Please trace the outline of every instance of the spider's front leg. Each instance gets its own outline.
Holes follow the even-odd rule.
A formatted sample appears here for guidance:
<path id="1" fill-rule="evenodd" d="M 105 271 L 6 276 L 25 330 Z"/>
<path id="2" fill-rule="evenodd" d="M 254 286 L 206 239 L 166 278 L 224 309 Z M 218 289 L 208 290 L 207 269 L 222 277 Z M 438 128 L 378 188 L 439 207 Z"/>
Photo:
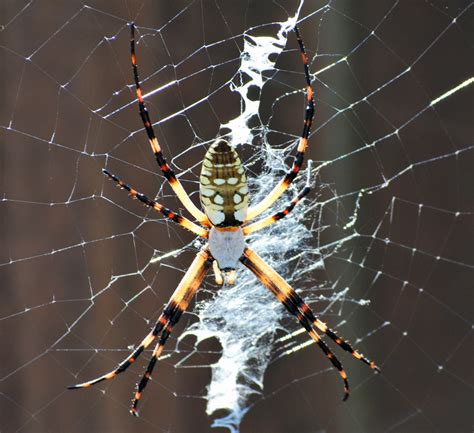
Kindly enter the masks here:
<path id="1" fill-rule="evenodd" d="M 149 334 L 145 337 L 137 348 L 124 360 L 118 365 L 116 369 L 95 379 L 80 384 L 69 386 L 68 389 L 76 389 L 87 388 L 102 381 L 112 379 L 127 369 L 143 352 L 156 338 L 161 333 L 160 339 L 154 350 L 147 369 L 142 379 L 137 386 L 137 390 L 134 396 L 131 412 L 135 416 L 137 415 L 136 406 L 147 383 L 150 378 L 154 366 L 170 334 L 172 329 L 188 306 L 202 282 L 212 263 L 212 258 L 207 248 L 205 246 L 197 255 L 176 289 L 168 303 Z"/>
<path id="2" fill-rule="evenodd" d="M 247 247 L 240 261 L 257 276 L 257 277 L 277 298 L 287 309 L 294 316 L 323 351 L 333 365 L 338 371 L 344 382 L 345 392 L 343 400 L 347 399 L 349 395 L 349 385 L 347 379 L 347 375 L 342 365 L 318 334 L 313 328 L 314 325 L 343 349 L 352 354 L 352 356 L 368 365 L 378 373 L 380 370 L 373 361 L 369 360 L 352 347 L 349 343 L 336 335 L 336 333 L 316 317 L 309 307 L 287 282 L 259 256 L 252 250 Z"/>
<path id="3" fill-rule="evenodd" d="M 197 256 L 181 281 L 175 293 L 179 293 L 177 299 L 173 296 L 170 301 L 175 307 L 170 315 L 167 323 L 163 330 L 159 340 L 154 349 L 150 360 L 146 370 L 140 381 L 137 385 L 130 412 L 133 416 L 138 416 L 137 407 L 139 401 L 142 395 L 143 391 L 151 377 L 155 365 L 170 335 L 173 328 L 178 322 L 182 315 L 187 309 L 196 292 L 200 286 L 205 276 L 212 265 L 213 259 L 206 246 L 197 254 Z"/>

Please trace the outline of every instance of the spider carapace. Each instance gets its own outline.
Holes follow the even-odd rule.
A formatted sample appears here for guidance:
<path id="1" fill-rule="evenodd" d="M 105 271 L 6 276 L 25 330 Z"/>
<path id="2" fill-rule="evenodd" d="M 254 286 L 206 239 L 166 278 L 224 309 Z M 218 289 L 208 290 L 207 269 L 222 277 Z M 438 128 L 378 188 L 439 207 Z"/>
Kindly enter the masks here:
<path id="1" fill-rule="evenodd" d="M 249 269 L 275 296 L 295 318 L 324 353 L 339 373 L 344 383 L 344 401 L 349 395 L 349 386 L 346 373 L 340 362 L 322 339 L 318 331 L 325 335 L 337 345 L 378 372 L 376 365 L 352 347 L 350 343 L 340 337 L 314 314 L 310 308 L 286 281 L 246 244 L 245 237 L 272 224 L 288 215 L 310 190 L 309 181 L 303 190 L 284 208 L 274 214 L 251 223 L 250 222 L 272 206 L 290 186 L 302 167 L 314 113 L 314 102 L 306 52 L 297 27 L 294 28 L 303 65 L 306 84 L 306 107 L 302 134 L 299 140 L 293 165 L 280 181 L 263 200 L 253 206 L 249 206 L 249 192 L 244 168 L 235 150 L 225 139 L 219 138 L 212 144 L 204 157 L 200 177 L 200 200 L 204 212 L 193 203 L 164 157 L 146 107 L 139 79 L 135 50 L 135 27 L 132 23 L 130 47 L 133 71 L 140 116 L 143 122 L 151 148 L 159 167 L 182 204 L 195 219 L 195 223 L 140 193 L 107 170 L 102 171 L 133 197 L 207 241 L 198 253 L 153 327 L 137 347 L 114 370 L 95 379 L 68 387 L 72 389 L 86 388 L 105 380 L 111 379 L 124 371 L 157 339 L 147 367 L 137 386 L 132 402 L 131 413 L 137 417 L 137 405 L 173 328 L 189 305 L 209 270 L 213 268 L 217 284 L 234 284 L 235 272 L 239 262 Z"/>

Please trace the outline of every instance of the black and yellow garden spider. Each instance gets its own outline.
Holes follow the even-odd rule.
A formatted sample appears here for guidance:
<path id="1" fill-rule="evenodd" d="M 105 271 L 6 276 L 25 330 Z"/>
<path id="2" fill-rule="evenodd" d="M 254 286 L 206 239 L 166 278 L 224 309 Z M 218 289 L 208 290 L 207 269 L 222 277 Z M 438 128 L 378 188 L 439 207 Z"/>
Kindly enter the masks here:
<path id="1" fill-rule="evenodd" d="M 340 362 L 321 338 L 316 329 L 326 335 L 343 349 L 375 370 L 380 371 L 378 367 L 356 350 L 314 315 L 310 308 L 286 281 L 246 244 L 245 236 L 269 226 L 289 214 L 310 190 L 308 185 L 282 210 L 270 216 L 249 224 L 249 222 L 264 212 L 278 199 L 294 180 L 302 166 L 314 113 L 314 103 L 307 56 L 298 28 L 294 28 L 303 64 L 307 88 L 307 101 L 303 130 L 292 167 L 266 197 L 257 205 L 249 207 L 248 187 L 244 168 L 237 153 L 225 139 L 219 138 L 211 145 L 204 158 L 200 176 L 200 199 L 204 212 L 195 206 L 164 158 L 143 99 L 135 55 L 135 25 L 131 24 L 131 57 L 140 115 L 158 165 L 183 205 L 197 221 L 199 225 L 143 195 L 106 170 L 104 173 L 132 196 L 198 236 L 209 240 L 198 253 L 152 329 L 135 350 L 112 371 L 93 380 L 68 387 L 71 389 L 86 388 L 99 382 L 113 378 L 127 369 L 159 335 L 147 368 L 136 389 L 130 412 L 137 417 L 137 405 L 150 378 L 155 365 L 173 328 L 189 305 L 208 271 L 212 267 L 218 284 L 234 284 L 235 272 L 239 261 L 251 271 L 277 298 L 298 321 L 325 354 L 344 381 L 344 401 L 349 397 L 349 386 L 346 374 Z"/>

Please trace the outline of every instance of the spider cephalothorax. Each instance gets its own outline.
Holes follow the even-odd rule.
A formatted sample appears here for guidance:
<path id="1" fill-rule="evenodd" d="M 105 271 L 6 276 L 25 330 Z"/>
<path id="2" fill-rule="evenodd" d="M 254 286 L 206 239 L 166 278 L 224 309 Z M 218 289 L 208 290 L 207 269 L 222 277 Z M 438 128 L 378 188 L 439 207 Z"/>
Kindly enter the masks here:
<path id="1" fill-rule="evenodd" d="M 198 236 L 208 241 L 198 253 L 152 329 L 130 355 L 119 364 L 115 370 L 90 381 L 71 386 L 70 389 L 85 388 L 105 380 L 113 378 L 124 371 L 158 338 L 147 368 L 137 387 L 132 404 L 131 413 L 138 416 L 137 407 L 143 391 L 150 378 L 154 367 L 174 326 L 188 306 L 212 265 L 219 285 L 225 282 L 232 284 L 235 279 L 235 268 L 239 262 L 249 269 L 277 298 L 296 319 L 321 349 L 339 373 L 344 382 L 344 400 L 349 396 L 349 386 L 346 374 L 340 362 L 321 338 L 316 329 L 325 335 L 340 347 L 378 372 L 378 367 L 356 350 L 346 341 L 340 337 L 315 315 L 310 308 L 287 282 L 245 243 L 245 236 L 269 226 L 289 214 L 310 190 L 309 184 L 283 209 L 256 222 L 248 223 L 273 205 L 294 180 L 302 166 L 314 113 L 314 103 L 307 57 L 298 29 L 294 28 L 303 64 L 306 83 L 306 108 L 303 128 L 292 167 L 263 200 L 249 208 L 248 188 L 244 168 L 236 152 L 225 139 L 219 138 L 212 144 L 204 157 L 200 179 L 200 197 L 204 213 L 193 203 L 163 156 L 144 101 L 138 75 L 135 52 L 135 25 L 131 24 L 131 54 L 139 111 L 153 152 L 159 167 L 183 205 L 196 220 L 197 224 L 140 193 L 106 170 L 105 174 L 137 199 Z"/>

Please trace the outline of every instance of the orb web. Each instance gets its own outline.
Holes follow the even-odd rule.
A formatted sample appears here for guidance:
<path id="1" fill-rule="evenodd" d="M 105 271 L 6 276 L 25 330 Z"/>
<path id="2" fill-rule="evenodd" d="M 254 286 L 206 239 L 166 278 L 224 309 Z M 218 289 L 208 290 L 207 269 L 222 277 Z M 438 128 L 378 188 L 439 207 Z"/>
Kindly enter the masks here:
<path id="1" fill-rule="evenodd" d="M 462 432 L 472 425 L 468 407 L 472 394 L 472 368 L 468 360 L 472 333 L 472 222 L 472 93 L 470 23 L 473 5 L 467 1 L 391 2 L 305 1 L 231 3 L 183 1 L 164 6 L 148 1 L 113 3 L 74 1 L 52 7 L 33 1 L 6 3 L 0 24 L 4 103 L 0 112 L 2 249 L 0 253 L 2 350 L 0 376 L 0 426 L 11 432 L 138 430 L 172 432 L 238 431 L 389 432 Z M 309 57 L 317 107 L 307 155 L 313 162 L 272 210 L 281 209 L 309 180 L 313 191 L 287 218 L 249 238 L 252 247 L 283 275 L 321 318 L 383 368 L 378 376 L 334 347 L 349 374 L 353 394 L 347 403 L 341 403 L 342 384 L 326 359 L 271 294 L 246 269 L 240 269 L 236 286 L 218 288 L 210 275 L 172 335 L 141 402 L 139 420 L 128 416 L 128 402 L 151 354 L 147 351 L 124 375 L 85 391 L 67 392 L 65 386 L 110 372 L 147 333 L 201 245 L 193 236 L 140 205 L 104 179 L 100 169 L 107 168 L 140 191 L 185 214 L 156 165 L 137 111 L 129 53 L 129 22 L 137 23 L 137 56 L 145 98 L 164 154 L 197 204 L 200 161 L 214 137 L 229 133 L 246 166 L 253 204 L 265 196 L 290 166 L 304 120 L 305 84 L 302 65 L 292 27 L 298 23 Z"/>

